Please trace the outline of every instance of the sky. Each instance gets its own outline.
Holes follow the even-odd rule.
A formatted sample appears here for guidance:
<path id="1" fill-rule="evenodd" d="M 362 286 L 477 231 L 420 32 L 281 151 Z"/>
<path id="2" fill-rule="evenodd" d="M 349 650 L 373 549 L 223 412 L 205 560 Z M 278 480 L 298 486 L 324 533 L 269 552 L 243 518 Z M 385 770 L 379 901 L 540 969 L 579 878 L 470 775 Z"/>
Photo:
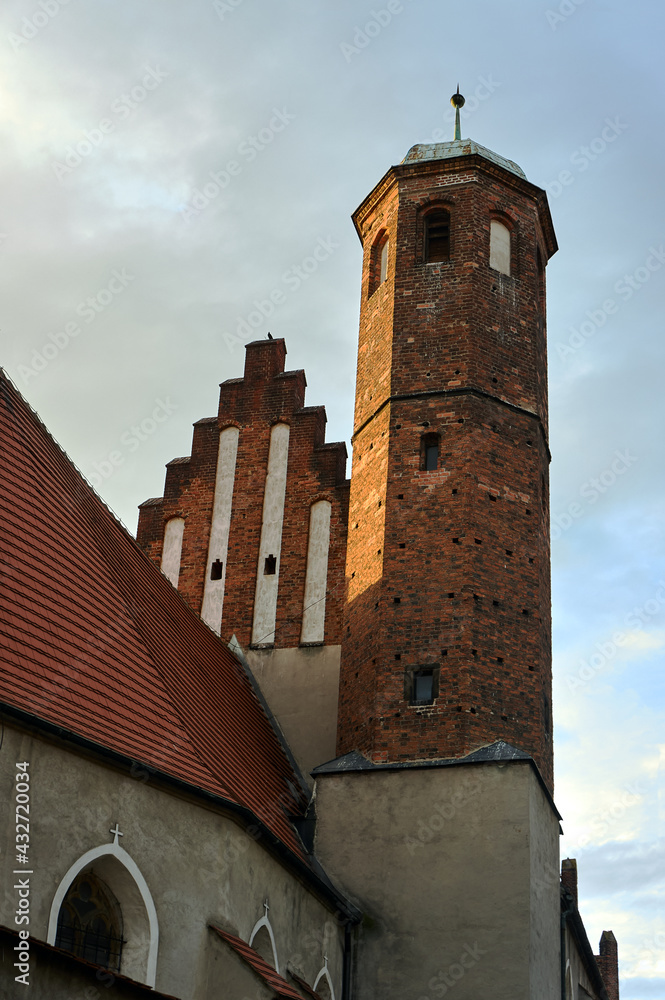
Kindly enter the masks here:
<path id="1" fill-rule="evenodd" d="M 604 928 L 619 940 L 623 1000 L 648 1000 L 665 995 L 665 837 L 664 832 L 665 660 L 665 409 L 662 305 L 665 280 L 663 78 L 664 8 L 647 0 L 465 0 L 367 0 L 3 0 L 0 12 L 0 310 L 0 362 L 68 454 L 133 533 L 140 501 L 162 494 L 165 462 L 190 452 L 192 422 L 216 412 L 219 382 L 242 374 L 245 341 L 267 334 L 287 339 L 288 367 L 306 369 L 309 404 L 327 406 L 329 441 L 346 440 L 350 453 L 362 251 L 349 216 L 388 169 L 416 143 L 452 137 L 450 97 L 458 83 L 467 100 L 462 117 L 462 134 L 519 163 L 531 181 L 547 190 L 560 248 L 547 268 L 549 345 L 556 803 L 564 818 L 562 855 L 578 858 L 581 911 L 594 949 Z M 301 265 L 319 247 L 317 266 Z"/>

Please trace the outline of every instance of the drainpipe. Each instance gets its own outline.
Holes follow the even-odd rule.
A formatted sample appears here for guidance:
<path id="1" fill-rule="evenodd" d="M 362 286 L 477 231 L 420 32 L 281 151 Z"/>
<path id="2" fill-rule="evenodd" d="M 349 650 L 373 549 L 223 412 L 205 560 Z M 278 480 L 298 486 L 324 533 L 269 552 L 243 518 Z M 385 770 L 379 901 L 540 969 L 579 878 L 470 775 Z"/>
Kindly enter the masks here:
<path id="1" fill-rule="evenodd" d="M 353 935 L 351 922 L 347 921 L 345 925 L 344 940 L 342 993 L 342 1000 L 352 1000 L 352 982 L 353 960 Z"/>

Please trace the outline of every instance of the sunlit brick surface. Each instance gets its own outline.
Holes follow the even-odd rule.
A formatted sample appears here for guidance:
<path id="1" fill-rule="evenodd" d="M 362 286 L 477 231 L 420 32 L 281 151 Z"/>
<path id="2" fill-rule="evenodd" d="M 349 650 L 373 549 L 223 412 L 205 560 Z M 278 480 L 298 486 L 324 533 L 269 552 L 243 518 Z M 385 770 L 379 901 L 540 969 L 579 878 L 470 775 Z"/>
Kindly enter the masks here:
<path id="1" fill-rule="evenodd" d="M 528 182 L 476 155 L 393 167 L 353 217 L 365 245 L 347 567 L 348 602 L 342 660 L 338 753 L 359 749 L 379 762 L 460 756 L 500 738 L 532 754 L 549 784 L 552 780 L 549 524 L 544 264 L 557 247 L 544 194 Z M 424 214 L 435 204 L 451 214 L 451 251 L 449 261 L 429 265 L 423 259 Z M 411 706 L 405 696 L 405 670 L 426 666 L 440 670 L 440 693 L 432 706 Z M 511 229 L 511 275 L 502 274 L 488 266 L 491 219 L 499 219 Z M 368 298 L 373 245 L 387 233 L 391 249 L 387 280 Z M 439 434 L 440 451 L 437 471 L 421 471 L 421 436 Z"/>

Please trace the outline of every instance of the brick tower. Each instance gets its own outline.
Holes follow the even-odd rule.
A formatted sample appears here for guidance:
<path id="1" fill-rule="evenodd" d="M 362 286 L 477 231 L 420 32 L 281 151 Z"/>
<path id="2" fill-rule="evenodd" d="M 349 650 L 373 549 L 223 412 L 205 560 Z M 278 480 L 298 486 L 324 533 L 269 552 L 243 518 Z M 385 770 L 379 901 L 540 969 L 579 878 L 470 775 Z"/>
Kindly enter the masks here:
<path id="1" fill-rule="evenodd" d="M 547 390 L 544 268 L 557 247 L 546 196 L 515 164 L 471 141 L 458 141 L 413 147 L 401 164 L 390 169 L 353 215 L 364 253 L 347 558 L 348 598 L 342 652 L 337 752 L 360 751 L 374 763 L 462 757 L 499 739 L 532 756 L 551 790 L 552 782 Z"/>

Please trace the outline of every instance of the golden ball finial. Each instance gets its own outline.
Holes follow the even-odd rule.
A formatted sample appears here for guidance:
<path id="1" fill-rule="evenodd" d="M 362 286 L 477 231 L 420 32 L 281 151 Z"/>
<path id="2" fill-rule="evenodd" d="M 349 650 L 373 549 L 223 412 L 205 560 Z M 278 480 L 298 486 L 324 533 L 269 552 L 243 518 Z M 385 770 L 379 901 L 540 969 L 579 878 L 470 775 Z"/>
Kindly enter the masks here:
<path id="1" fill-rule="evenodd" d="M 456 93 L 451 98 L 451 103 L 456 110 L 455 117 L 455 122 L 454 141 L 461 141 L 460 109 L 465 105 L 465 98 L 459 93 L 459 85 L 458 83 Z"/>
<path id="2" fill-rule="evenodd" d="M 458 83 L 456 92 L 451 98 L 451 103 L 457 110 L 464 106 L 465 102 L 465 98 L 460 94 L 459 87 Z"/>

